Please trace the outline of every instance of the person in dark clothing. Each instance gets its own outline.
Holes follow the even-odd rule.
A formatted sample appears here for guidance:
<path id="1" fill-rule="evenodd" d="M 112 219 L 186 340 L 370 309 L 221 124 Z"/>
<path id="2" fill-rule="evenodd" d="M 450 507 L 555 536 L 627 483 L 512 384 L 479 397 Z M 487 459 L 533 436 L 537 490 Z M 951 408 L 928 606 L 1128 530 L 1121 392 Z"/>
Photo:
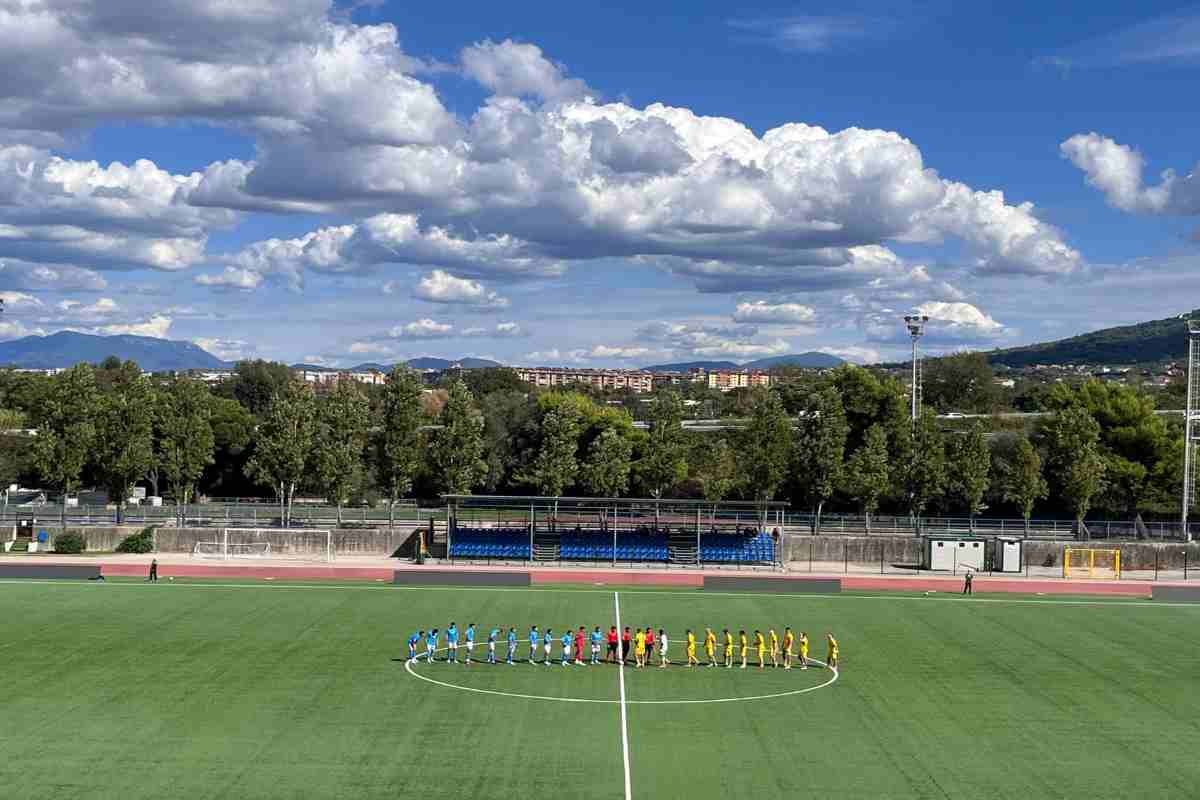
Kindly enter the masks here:
<path id="1" fill-rule="evenodd" d="M 972 587 L 973 575 L 972 571 L 967 571 L 965 575 L 964 586 L 962 592 L 963 595 L 972 595 L 973 591 Z"/>
<path id="2" fill-rule="evenodd" d="M 622 636 L 622 662 L 628 662 L 628 657 L 631 645 L 631 636 L 629 627 L 625 627 Z"/>
<path id="3" fill-rule="evenodd" d="M 147 579 L 148 582 L 158 582 L 158 565 L 156 559 L 152 559 L 149 570 L 149 573 Z"/>

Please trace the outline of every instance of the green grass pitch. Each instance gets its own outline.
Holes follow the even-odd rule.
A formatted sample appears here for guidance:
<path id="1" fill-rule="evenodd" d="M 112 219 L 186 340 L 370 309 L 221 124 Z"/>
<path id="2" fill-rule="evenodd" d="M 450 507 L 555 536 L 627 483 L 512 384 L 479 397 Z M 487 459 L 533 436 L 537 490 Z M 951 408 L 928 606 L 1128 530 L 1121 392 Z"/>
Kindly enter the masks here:
<path id="1" fill-rule="evenodd" d="M 5 798 L 292 798 L 503 797 L 624 798 L 619 670 L 609 667 L 417 665 L 414 670 L 433 679 L 496 692 L 606 701 L 598 703 L 560 702 L 463 691 L 418 680 L 404 668 L 401 643 L 414 629 L 448 622 L 551 627 L 609 625 L 614 620 L 614 592 L 601 589 L 511 590 L 405 589 L 386 587 L 108 583 L 0 583 L 0 659 L 5 683 L 0 704 L 0 794 Z M 643 701 L 728 698 L 793 691 L 828 681 L 828 670 L 625 669 L 625 707 L 633 798 L 819 797 L 824 798 L 1063 798 L 1194 797 L 1200 790 L 1200 764 L 1194 756 L 1200 718 L 1199 608 L 1128 602 L 970 601 L 951 596 L 793 597 L 620 590 L 621 623 L 669 629 L 676 660 L 685 628 L 790 626 L 810 632 L 816 658 L 824 658 L 823 631 L 833 629 L 843 652 L 840 678 L 823 689 L 771 699 L 716 703 L 654 704 Z"/>

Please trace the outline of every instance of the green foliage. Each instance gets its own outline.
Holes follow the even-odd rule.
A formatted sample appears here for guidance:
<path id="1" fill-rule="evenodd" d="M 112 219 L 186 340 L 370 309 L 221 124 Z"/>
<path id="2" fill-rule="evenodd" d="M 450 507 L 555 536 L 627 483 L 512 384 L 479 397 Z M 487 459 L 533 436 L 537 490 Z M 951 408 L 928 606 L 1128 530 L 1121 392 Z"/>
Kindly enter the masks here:
<path id="1" fill-rule="evenodd" d="M 228 489 L 240 487 L 246 481 L 245 466 L 250 454 L 249 450 L 257 420 L 248 410 L 235 400 L 210 394 L 208 398 L 210 424 L 212 428 L 214 445 L 214 462 L 203 474 L 198 486 L 224 490 L 225 494 L 241 494 Z"/>
<path id="2" fill-rule="evenodd" d="M 474 405 L 474 399 L 470 391 L 462 381 L 455 381 L 449 388 L 447 401 L 437 420 L 443 426 L 434 432 L 429 450 L 430 465 L 437 490 L 444 494 L 468 494 L 480 483 L 487 471 L 487 465 L 483 458 L 483 420 Z"/>
<path id="3" fill-rule="evenodd" d="M 580 423 L 570 406 L 550 411 L 543 416 L 540 427 L 539 445 L 528 469 L 517 478 L 521 483 L 531 487 L 541 496 L 562 497 L 567 487 L 573 484 L 579 472 L 579 462 L 577 456 Z"/>
<path id="4" fill-rule="evenodd" d="M 496 391 L 478 398 L 478 402 L 484 421 L 484 457 L 488 466 L 482 486 L 487 493 L 494 493 L 509 481 L 527 455 L 526 448 L 531 445 L 536 436 L 537 423 L 541 413 L 538 407 L 524 392 L 510 391 Z"/>
<path id="5" fill-rule="evenodd" d="M 882 497 L 887 493 L 891 478 L 887 446 L 887 435 L 882 425 L 876 424 L 868 428 L 862 445 L 857 448 L 848 460 L 842 474 L 842 490 L 851 498 L 856 501 L 863 514 L 868 517 L 877 510 Z"/>
<path id="6" fill-rule="evenodd" d="M 291 371 L 286 364 L 257 359 L 238 363 L 233 377 L 221 383 L 217 389 L 219 396 L 235 400 L 256 417 L 261 417 L 266 413 L 273 399 L 284 391 L 292 381 Z"/>
<path id="7" fill-rule="evenodd" d="M 61 554 L 78 554 L 83 553 L 86 549 L 86 542 L 85 538 L 82 534 L 68 531 L 56 536 L 53 543 L 54 552 Z"/>
<path id="8" fill-rule="evenodd" d="M 617 497 L 628 491 L 631 467 L 632 443 L 615 428 L 606 428 L 590 444 L 581 474 L 583 484 L 587 491 L 594 495 L 602 497 Z"/>
<path id="9" fill-rule="evenodd" d="M 960 500 L 970 516 L 974 517 L 983 510 L 985 495 L 989 488 L 991 480 L 991 456 L 980 422 L 975 422 L 968 433 L 951 436 L 947 445 L 948 478 L 947 485 L 948 493 Z"/>
<path id="10" fill-rule="evenodd" d="M 489 367 L 463 370 L 452 377 L 449 371 L 443 373 L 438 385 L 448 389 L 454 380 L 462 380 L 474 397 L 479 398 L 498 392 L 515 392 L 527 395 L 532 389 L 531 385 L 521 380 L 514 369 L 507 367 Z"/>
<path id="11" fill-rule="evenodd" d="M 704 499 L 715 504 L 724 499 L 733 491 L 737 477 L 737 461 L 734 449 L 728 440 L 722 437 L 711 440 L 707 437 L 697 437 L 688 457 L 691 480 L 696 482 Z"/>
<path id="12" fill-rule="evenodd" d="M 339 381 L 331 392 L 322 397 L 317 404 L 315 429 L 313 437 L 312 472 L 325 498 L 337 507 L 339 525 L 341 522 L 341 509 L 362 484 L 367 439 L 368 413 L 368 401 L 364 393 L 351 381 Z"/>
<path id="13" fill-rule="evenodd" d="M 139 531 L 124 538 L 116 548 L 116 552 L 123 553 L 133 553 L 142 554 L 154 552 L 154 526 L 148 526 Z"/>
<path id="14" fill-rule="evenodd" d="M 423 389 L 419 376 L 413 371 L 404 367 L 396 367 L 390 373 L 383 393 L 378 422 L 379 430 L 374 439 L 371 452 L 377 482 L 389 499 L 389 509 L 393 509 L 396 502 L 411 491 L 421 464 L 421 425 L 426 421 L 421 401 Z"/>
<path id="15" fill-rule="evenodd" d="M 246 466 L 246 474 L 263 485 L 271 486 L 280 500 L 285 526 L 289 523 L 290 509 L 297 487 L 307 475 L 315 432 L 316 406 L 312 391 L 304 382 L 292 381 L 266 405 L 262 421 L 258 428 L 254 454 Z"/>
<path id="16" fill-rule="evenodd" d="M 948 478 L 944 439 L 938 426 L 935 414 L 927 408 L 918 419 L 916 426 L 909 434 L 909 459 L 898 470 L 901 476 L 901 484 L 908 501 L 909 512 L 915 517 L 920 517 L 928 506 L 944 492 Z"/>
<path id="17" fill-rule="evenodd" d="M 1040 435 L 1047 453 L 1046 463 L 1051 481 L 1058 495 L 1068 504 L 1077 520 L 1082 521 L 1091 506 L 1092 498 L 1102 489 L 1106 471 L 1106 461 L 1100 447 L 1100 426 L 1086 409 L 1078 406 L 1069 406 L 1055 413 L 1040 425 Z"/>
<path id="18" fill-rule="evenodd" d="M 925 360 L 923 367 L 922 396 L 924 403 L 941 412 L 955 411 L 979 413 L 987 413 L 996 409 L 1000 396 L 994 381 L 994 372 L 984 354 L 966 352 Z"/>
<path id="19" fill-rule="evenodd" d="M 637 483 L 650 497 L 661 498 L 687 477 L 687 448 L 682 426 L 684 414 L 682 400 L 678 393 L 672 390 L 665 390 L 658 393 L 651 406 L 649 418 L 649 434 L 642 444 L 640 456 L 634 466 Z"/>
<path id="20" fill-rule="evenodd" d="M 845 465 L 845 455 L 850 428 L 839 392 L 832 387 L 823 389 L 809 396 L 800 413 L 795 441 L 794 464 L 797 485 L 810 506 L 815 509 L 818 527 L 822 507 L 838 487 Z"/>
<path id="21" fill-rule="evenodd" d="M 42 478 L 68 495 L 78 487 L 81 474 L 90 457 L 97 432 L 93 423 L 98 404 L 94 370 L 90 365 L 80 364 L 58 375 L 52 385 L 44 406 L 39 415 L 38 433 L 33 446 L 35 465 Z"/>
<path id="22" fill-rule="evenodd" d="M 764 503 L 773 499 L 788 477 L 793 441 L 792 421 L 786 411 L 781 398 L 777 393 L 759 389 L 755 394 L 750 418 L 738 438 L 737 462 L 738 466 L 738 479 L 742 486 L 744 494 L 758 503 Z"/>
<path id="23" fill-rule="evenodd" d="M 94 417 L 95 435 L 92 457 L 99 478 L 108 490 L 110 501 L 117 504 L 119 522 L 121 510 L 129 498 L 132 487 L 154 464 L 154 397 L 148 380 L 138 372 L 120 370 L 118 375 L 110 377 L 109 389 L 101 394 Z"/>
<path id="24" fill-rule="evenodd" d="M 894 461 L 903 455 L 910 424 L 906 388 L 893 378 L 859 367 L 848 364 L 831 371 L 821 385 L 836 390 L 841 400 L 848 429 L 846 448 L 852 451 L 862 446 L 868 429 L 873 425 L 882 425 L 888 437 L 890 451 Z"/>
<path id="25" fill-rule="evenodd" d="M 1027 436 L 1022 434 L 1017 438 L 1011 460 L 998 478 L 1001 488 L 1003 501 L 1016 504 L 1025 519 L 1029 519 L 1036 502 L 1048 497 L 1048 485 L 1042 474 L 1042 467 L 1040 455 Z"/>
<path id="26" fill-rule="evenodd" d="M 173 379 L 161 395 L 157 428 L 156 459 L 162 474 L 171 487 L 178 507 L 188 504 L 204 469 L 214 461 L 215 437 L 211 421 L 212 404 L 208 389 L 198 381 L 184 378 Z"/>

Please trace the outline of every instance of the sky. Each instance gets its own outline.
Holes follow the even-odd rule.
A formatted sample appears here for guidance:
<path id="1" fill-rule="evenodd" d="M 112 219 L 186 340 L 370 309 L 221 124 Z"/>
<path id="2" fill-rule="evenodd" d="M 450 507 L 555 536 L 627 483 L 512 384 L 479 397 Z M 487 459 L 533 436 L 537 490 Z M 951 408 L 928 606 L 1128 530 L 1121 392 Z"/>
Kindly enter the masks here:
<path id="1" fill-rule="evenodd" d="M 862 363 L 903 357 L 909 344 L 900 317 L 913 311 L 931 317 L 923 348 L 932 353 L 1011 346 L 1182 313 L 1200 305 L 1200 103 L 1200 6 L 1175 3 L 762 3 L 446 4 L 312 0 L 0 0 L 0 340 L 71 330 L 189 340 L 226 359 L 260 358 L 341 366 L 425 356 L 490 357 L 509 364 L 627 367 L 698 358 L 738 361 L 816 349 Z"/>

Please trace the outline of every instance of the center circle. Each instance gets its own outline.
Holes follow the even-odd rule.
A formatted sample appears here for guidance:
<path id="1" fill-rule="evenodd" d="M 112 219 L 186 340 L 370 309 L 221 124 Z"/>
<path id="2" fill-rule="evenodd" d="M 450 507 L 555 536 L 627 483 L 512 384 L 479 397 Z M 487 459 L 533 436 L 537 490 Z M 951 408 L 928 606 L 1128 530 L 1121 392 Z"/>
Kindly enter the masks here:
<path id="1" fill-rule="evenodd" d="M 420 673 L 413 667 L 418 663 L 418 659 L 406 659 L 405 670 L 413 677 L 441 687 L 481 694 L 531 700 L 594 704 L 659 705 L 689 705 L 743 702 L 772 699 L 801 695 L 829 687 L 838 680 L 839 673 L 836 667 L 830 669 L 825 662 L 809 657 L 810 663 L 829 668 L 831 675 L 829 679 L 817 685 L 794 690 L 749 696 L 698 699 L 645 700 L 598 699 L 545 696 L 480 688 L 439 680 Z M 436 649 L 435 653 L 445 652 L 449 648 L 444 647 Z"/>

